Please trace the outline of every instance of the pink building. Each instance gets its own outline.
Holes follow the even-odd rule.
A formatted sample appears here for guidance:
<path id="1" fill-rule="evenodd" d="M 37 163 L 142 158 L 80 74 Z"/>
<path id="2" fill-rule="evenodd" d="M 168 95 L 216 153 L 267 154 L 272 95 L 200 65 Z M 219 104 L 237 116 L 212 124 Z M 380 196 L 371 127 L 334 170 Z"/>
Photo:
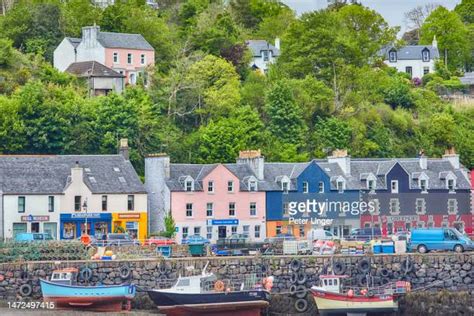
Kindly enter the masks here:
<path id="1" fill-rule="evenodd" d="M 115 33 L 109 32 L 101 32 L 99 26 L 88 26 L 82 28 L 82 38 L 73 38 L 65 37 L 54 52 L 54 67 L 63 72 L 73 63 L 89 61 L 95 61 L 125 76 L 127 84 L 135 84 L 139 76 L 145 74 L 145 69 L 150 66 L 154 66 L 154 49 L 145 39 L 142 35 L 138 34 Z"/>
<path id="2" fill-rule="evenodd" d="M 155 209 L 165 208 L 164 212 L 171 212 L 176 224 L 177 230 L 176 238 L 179 243 L 187 236 L 196 234 L 206 238 L 213 242 L 219 239 L 227 238 L 233 234 L 242 234 L 247 236 L 253 241 L 262 241 L 266 237 L 265 212 L 265 191 L 258 187 L 265 184 L 249 163 L 238 162 L 234 164 L 170 164 L 168 156 L 156 156 L 146 158 L 146 181 L 152 196 L 149 204 Z M 165 201 L 164 205 L 157 206 L 153 205 L 153 197 L 158 194 L 162 195 L 156 200 Z M 154 225 L 153 215 L 160 214 L 150 214 L 152 230 Z M 164 183 L 166 188 L 161 187 Z"/>

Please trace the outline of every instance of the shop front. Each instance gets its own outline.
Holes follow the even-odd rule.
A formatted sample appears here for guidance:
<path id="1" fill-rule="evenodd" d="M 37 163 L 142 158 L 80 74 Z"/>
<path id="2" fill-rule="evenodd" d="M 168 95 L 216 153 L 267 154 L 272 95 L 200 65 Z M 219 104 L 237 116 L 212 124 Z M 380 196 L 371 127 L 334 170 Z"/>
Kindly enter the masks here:
<path id="1" fill-rule="evenodd" d="M 117 233 L 128 233 L 132 238 L 141 240 L 145 240 L 147 237 L 147 212 L 135 212 L 133 213 L 112 213 L 112 221 L 113 223 L 112 228 L 112 232 Z"/>
<path id="2" fill-rule="evenodd" d="M 50 215 L 33 215 L 22 215 L 20 218 L 21 222 L 14 222 L 12 226 L 12 235 L 13 239 L 18 233 L 28 232 L 33 233 L 48 233 L 55 239 L 57 239 L 57 227 L 58 223 L 51 221 Z"/>
<path id="3" fill-rule="evenodd" d="M 60 239 L 75 239 L 81 236 L 81 234 L 87 231 L 88 235 L 94 236 L 99 239 L 103 239 L 103 235 L 107 234 L 111 232 L 111 223 L 112 217 L 110 213 L 74 213 L 70 214 L 60 214 Z M 87 228 L 86 225 L 86 217 L 87 219 Z"/>

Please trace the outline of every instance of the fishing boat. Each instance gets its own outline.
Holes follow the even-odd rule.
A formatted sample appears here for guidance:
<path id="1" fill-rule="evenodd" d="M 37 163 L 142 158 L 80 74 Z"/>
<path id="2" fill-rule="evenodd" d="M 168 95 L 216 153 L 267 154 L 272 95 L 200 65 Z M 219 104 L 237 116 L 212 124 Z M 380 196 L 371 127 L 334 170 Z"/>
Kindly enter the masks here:
<path id="1" fill-rule="evenodd" d="M 151 299 L 157 306 L 160 312 L 170 316 L 200 316 L 225 315 L 222 313 L 230 313 L 234 316 L 257 316 L 261 315 L 262 311 L 268 307 L 270 298 L 269 287 L 261 288 L 246 289 L 243 282 L 239 289 L 234 291 L 212 273 L 206 273 L 205 268 L 201 275 L 183 277 L 179 276 L 177 280 L 171 288 L 165 289 L 155 289 L 147 291 Z M 264 284 L 271 283 L 272 279 L 268 279 Z"/>
<path id="2" fill-rule="evenodd" d="M 322 275 L 320 278 L 320 285 L 311 287 L 311 292 L 313 296 L 319 312 L 322 315 L 338 315 L 342 314 L 353 315 L 357 315 L 376 314 L 394 312 L 398 311 L 398 296 L 410 291 L 410 283 L 402 281 L 396 282 L 394 287 L 390 285 L 378 288 L 358 289 L 349 289 L 345 290 L 342 285 L 342 280 L 349 277 L 346 275 Z"/>
<path id="3" fill-rule="evenodd" d="M 130 284 L 116 285 L 83 286 L 75 284 L 77 278 L 78 270 L 74 268 L 68 268 L 53 271 L 50 281 L 42 279 L 40 279 L 40 283 L 44 301 L 54 303 L 56 308 L 71 309 L 80 309 L 98 311 L 110 311 L 117 312 L 131 309 L 131 301 L 134 297 L 136 291 L 135 286 Z"/>

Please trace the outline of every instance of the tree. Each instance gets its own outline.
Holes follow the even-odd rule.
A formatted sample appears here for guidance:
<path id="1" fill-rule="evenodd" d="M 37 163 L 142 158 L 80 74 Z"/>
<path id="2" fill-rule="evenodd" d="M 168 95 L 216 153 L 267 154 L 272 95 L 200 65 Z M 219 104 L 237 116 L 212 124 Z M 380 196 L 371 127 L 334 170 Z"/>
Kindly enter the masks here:
<path id="1" fill-rule="evenodd" d="M 271 0 L 231 0 L 229 5 L 232 12 L 237 22 L 238 23 L 249 29 L 255 29 L 260 22 L 266 17 L 268 18 L 276 16 L 285 11 L 289 11 L 288 7 L 279 1 Z"/>
<path id="2" fill-rule="evenodd" d="M 458 15 L 454 12 L 449 11 L 443 7 L 439 7 L 432 12 L 425 21 L 421 29 L 421 33 L 420 44 L 430 44 L 436 35 L 441 56 L 450 69 L 455 70 L 463 67 L 470 58 L 471 48 L 472 44 L 469 40 L 469 32 L 467 28 L 462 22 Z"/>
<path id="3" fill-rule="evenodd" d="M 429 3 L 422 6 L 418 6 L 409 11 L 404 14 L 405 22 L 408 29 L 416 32 L 416 39 L 419 40 L 420 36 L 420 30 L 425 20 L 439 5 L 435 3 Z"/>
<path id="4" fill-rule="evenodd" d="M 66 35 L 76 37 L 80 37 L 81 33 L 82 27 L 96 24 L 100 25 L 102 10 L 92 4 L 92 2 L 87 0 L 71 0 L 63 3 L 62 16 L 64 25 L 63 30 Z"/>
<path id="5" fill-rule="evenodd" d="M 474 24 L 474 1 L 472 0 L 462 0 L 455 8 L 454 10 L 461 18 L 464 23 L 473 24 Z"/>
<path id="6" fill-rule="evenodd" d="M 159 235 L 164 237 L 171 238 L 176 234 L 176 227 L 175 222 L 170 212 L 165 216 L 164 220 L 165 226 L 165 230 L 161 232 L 159 232 Z"/>
<path id="7" fill-rule="evenodd" d="M 352 133 L 348 123 L 335 117 L 325 118 L 318 117 L 317 119 L 312 137 L 314 144 L 316 156 L 323 157 L 328 153 L 336 149 L 348 149 L 351 141 L 351 137 Z"/>

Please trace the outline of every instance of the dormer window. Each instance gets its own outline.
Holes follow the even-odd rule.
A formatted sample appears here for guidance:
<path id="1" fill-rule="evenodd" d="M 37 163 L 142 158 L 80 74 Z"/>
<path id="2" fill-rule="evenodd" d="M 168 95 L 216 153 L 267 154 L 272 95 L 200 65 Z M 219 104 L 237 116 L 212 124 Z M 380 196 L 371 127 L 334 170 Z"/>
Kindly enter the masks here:
<path id="1" fill-rule="evenodd" d="M 320 181 L 318 185 L 318 192 L 320 193 L 324 193 L 324 182 L 322 181 Z"/>
<path id="2" fill-rule="evenodd" d="M 397 62 L 397 54 L 396 50 L 392 50 L 390 51 L 389 52 L 389 61 L 392 62 Z"/>
<path id="3" fill-rule="evenodd" d="M 263 60 L 265 61 L 269 61 L 269 51 L 267 50 L 263 50 L 262 52 Z"/>
<path id="4" fill-rule="evenodd" d="M 447 179 L 447 189 L 451 192 L 453 192 L 455 189 L 455 180 L 453 179 Z"/>
<path id="5" fill-rule="evenodd" d="M 186 192 L 190 192 L 194 190 L 194 181 L 191 179 L 186 179 L 185 182 L 185 190 Z"/>
<path id="6" fill-rule="evenodd" d="M 257 181 L 253 180 L 250 180 L 248 186 L 249 191 L 253 192 L 257 191 Z"/>
<path id="7" fill-rule="evenodd" d="M 430 59 L 430 52 L 426 47 L 422 52 L 422 58 L 423 62 L 428 62 Z"/>
<path id="8" fill-rule="evenodd" d="M 374 191 L 376 186 L 376 181 L 371 179 L 367 181 L 367 189 L 371 191 Z"/>
<path id="9" fill-rule="evenodd" d="M 289 189 L 289 182 L 287 181 L 282 181 L 281 186 L 282 186 L 282 190 L 284 193 L 288 193 Z"/>
<path id="10" fill-rule="evenodd" d="M 228 181 L 227 186 L 228 186 L 227 189 L 228 192 L 233 192 L 234 190 L 234 182 L 232 181 Z"/>
<path id="11" fill-rule="evenodd" d="M 344 180 L 340 180 L 342 179 L 338 180 L 337 181 L 337 189 L 339 193 L 343 193 L 344 189 Z"/>
<path id="12" fill-rule="evenodd" d="M 308 193 L 309 191 L 309 183 L 306 181 L 305 180 L 302 184 L 302 189 L 303 193 Z"/>
<path id="13" fill-rule="evenodd" d="M 427 180 L 425 179 L 420 179 L 419 181 L 419 185 L 422 192 L 427 192 Z"/>

